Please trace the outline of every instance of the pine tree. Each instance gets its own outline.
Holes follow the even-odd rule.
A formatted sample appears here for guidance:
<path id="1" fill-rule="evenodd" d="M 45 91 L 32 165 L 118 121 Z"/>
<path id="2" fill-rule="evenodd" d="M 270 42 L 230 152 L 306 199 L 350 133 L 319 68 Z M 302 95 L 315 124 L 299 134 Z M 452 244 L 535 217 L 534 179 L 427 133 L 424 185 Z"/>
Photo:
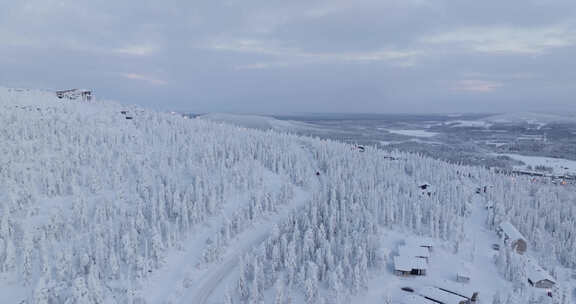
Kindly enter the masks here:
<path id="1" fill-rule="evenodd" d="M 284 286 L 284 282 L 282 279 L 278 279 L 276 282 L 276 291 L 275 295 L 274 304 L 285 304 Z"/>
<path id="2" fill-rule="evenodd" d="M 229 287 L 227 286 L 226 285 L 224 296 L 224 303 L 222 304 L 234 304 L 234 301 Z"/>

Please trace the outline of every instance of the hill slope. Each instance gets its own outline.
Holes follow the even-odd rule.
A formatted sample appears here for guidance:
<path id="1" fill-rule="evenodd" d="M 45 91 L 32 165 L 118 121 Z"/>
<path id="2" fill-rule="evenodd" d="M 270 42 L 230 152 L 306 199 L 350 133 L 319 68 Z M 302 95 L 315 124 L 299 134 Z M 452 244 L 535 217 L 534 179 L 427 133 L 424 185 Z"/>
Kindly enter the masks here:
<path id="1" fill-rule="evenodd" d="M 455 166 L 416 155 L 397 153 L 393 155 L 368 147 L 363 154 L 349 145 L 284 134 L 247 129 L 106 102 L 83 103 L 57 99 L 47 92 L 0 90 L 0 186 L 0 293 L 8 303 L 105 303 L 212 303 L 225 301 L 224 293 L 236 303 L 273 300 L 275 288 L 295 302 L 319 303 L 322 298 L 345 302 L 372 303 L 367 299 L 356 299 L 363 289 L 372 291 L 378 303 L 384 295 L 400 301 L 398 290 L 399 279 L 390 275 L 391 258 L 400 240 L 421 236 L 432 237 L 438 245 L 431 280 L 450 278 L 445 261 L 448 257 L 470 265 L 483 279 L 472 286 L 488 299 L 498 292 L 507 293 L 507 280 L 526 285 L 512 259 L 499 266 L 508 272 L 499 274 L 486 242 L 497 241 L 492 230 L 501 220 L 510 219 L 530 241 L 532 255 L 547 269 L 576 266 L 574 231 L 575 200 L 572 191 L 544 183 L 536 187 L 529 179 L 500 176 L 479 168 Z M 382 276 L 391 285 L 382 289 L 370 287 Z M 475 188 L 489 185 L 489 193 L 476 195 Z M 431 191 L 423 191 L 418 187 L 425 181 L 433 186 Z M 481 211 L 487 200 L 494 203 L 491 212 Z M 437 281 L 416 280 L 414 284 L 424 287 Z M 554 255 L 544 254 L 547 243 L 554 245 Z"/>

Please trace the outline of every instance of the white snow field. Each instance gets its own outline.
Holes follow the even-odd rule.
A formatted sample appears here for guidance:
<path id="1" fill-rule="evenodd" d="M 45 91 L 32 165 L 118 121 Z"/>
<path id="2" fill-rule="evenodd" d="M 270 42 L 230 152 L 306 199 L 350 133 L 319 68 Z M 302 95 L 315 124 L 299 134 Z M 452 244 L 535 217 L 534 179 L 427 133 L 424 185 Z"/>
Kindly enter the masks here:
<path id="1" fill-rule="evenodd" d="M 554 174 L 559 175 L 576 175 L 576 161 L 566 159 L 546 157 L 534 156 L 528 156 L 517 154 L 512 154 L 509 153 L 505 154 L 497 154 L 500 155 L 504 155 L 516 160 L 522 161 L 526 165 L 522 166 L 516 166 L 516 169 L 528 170 L 527 166 L 531 166 L 533 171 L 536 166 L 543 166 L 547 167 L 552 168 Z"/>
<path id="2" fill-rule="evenodd" d="M 479 292 L 480 303 L 574 303 L 576 256 L 576 201 L 574 187 L 531 182 L 530 178 L 499 175 L 481 168 L 454 165 L 413 154 L 389 153 L 368 146 L 363 153 L 346 144 L 270 131 L 249 129 L 206 119 L 193 119 L 110 102 L 61 100 L 49 92 L 0 89 L 0 303 L 38 303 L 223 304 L 266 303 L 285 304 L 404 303 L 432 303 L 421 295 L 438 293 L 438 286 L 467 294 Z M 393 261 L 401 243 L 417 243 L 420 239 L 434 244 L 426 276 L 395 276 Z M 503 221 L 510 221 L 525 236 L 529 250 L 521 257 L 498 239 L 494 229 Z M 530 257 L 556 280 L 550 291 L 529 286 L 524 257 Z M 455 281 L 457 271 L 472 277 L 466 285 Z M 419 188 L 421 180 L 433 185 L 428 192 Z M 415 291 L 409 294 L 400 287 L 410 287 Z M 486 185 L 487 192 L 475 193 Z M 451 300 L 458 296 L 442 294 Z"/>
<path id="3" fill-rule="evenodd" d="M 493 115 L 475 120 L 451 120 L 446 123 L 455 128 L 460 127 L 489 128 L 496 124 L 523 124 L 525 123 L 539 126 L 540 127 L 554 123 L 565 123 L 572 124 L 576 123 L 576 117 L 575 113 L 561 114 L 533 113 L 534 112 L 511 112 L 513 113 L 508 113 Z"/>
<path id="4" fill-rule="evenodd" d="M 492 126 L 493 124 L 487 121 L 481 120 L 453 120 L 455 121 L 451 121 L 447 122 L 449 123 L 451 127 L 465 127 L 484 128 L 488 128 Z"/>
<path id="5" fill-rule="evenodd" d="M 396 134 L 413 137 L 418 137 L 429 138 L 438 135 L 438 133 L 422 130 L 409 130 L 391 129 L 387 129 L 385 130 L 391 133 Z"/>
<path id="6" fill-rule="evenodd" d="M 317 127 L 302 122 L 276 119 L 271 117 L 255 115 L 241 114 L 217 113 L 210 113 L 197 117 L 200 119 L 229 124 L 241 127 L 263 130 L 273 130 L 281 132 L 294 132 L 312 129 L 317 129 Z"/>
<path id="7" fill-rule="evenodd" d="M 532 124 L 545 125 L 551 123 L 576 123 L 576 117 L 574 113 L 556 114 L 541 113 L 525 112 L 515 112 L 511 113 L 507 113 L 490 116 L 480 120 L 491 123 L 528 123 Z"/>

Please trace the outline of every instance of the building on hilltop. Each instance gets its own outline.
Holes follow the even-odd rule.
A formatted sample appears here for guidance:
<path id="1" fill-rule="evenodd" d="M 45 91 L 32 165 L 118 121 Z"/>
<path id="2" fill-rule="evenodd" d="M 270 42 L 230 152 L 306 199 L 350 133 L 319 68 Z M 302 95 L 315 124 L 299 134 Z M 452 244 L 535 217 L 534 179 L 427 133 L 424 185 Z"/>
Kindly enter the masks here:
<path id="1" fill-rule="evenodd" d="M 93 96 L 92 97 L 92 93 L 90 90 L 80 89 L 69 89 L 71 90 L 66 90 L 56 91 L 56 96 L 61 99 L 79 100 L 86 101 L 91 101 Z"/>

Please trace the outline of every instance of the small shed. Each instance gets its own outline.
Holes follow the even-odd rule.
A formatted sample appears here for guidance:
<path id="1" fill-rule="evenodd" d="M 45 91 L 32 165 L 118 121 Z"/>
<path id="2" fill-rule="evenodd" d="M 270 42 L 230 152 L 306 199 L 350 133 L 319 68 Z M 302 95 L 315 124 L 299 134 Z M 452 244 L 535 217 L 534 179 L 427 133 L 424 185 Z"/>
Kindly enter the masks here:
<path id="1" fill-rule="evenodd" d="M 527 244 L 526 240 L 523 236 L 510 222 L 506 221 L 501 223 L 498 228 L 498 233 L 504 241 L 504 243 L 508 245 L 515 251 L 519 254 L 523 254 L 527 249 Z"/>
<path id="2" fill-rule="evenodd" d="M 529 258 L 526 267 L 526 274 L 528 279 L 528 283 L 532 286 L 538 288 L 544 288 L 549 289 L 553 288 L 556 284 L 555 279 L 546 271 L 533 260 Z"/>
<path id="3" fill-rule="evenodd" d="M 417 275 L 420 276 L 426 275 L 427 270 L 428 266 L 425 260 L 420 258 L 405 256 L 394 256 L 394 262 L 395 274 L 401 276 Z"/>
<path id="4" fill-rule="evenodd" d="M 470 282 L 472 278 L 472 274 L 470 269 L 471 268 L 465 265 L 461 265 L 458 270 L 456 274 L 456 281 L 462 283 L 468 283 Z"/>

